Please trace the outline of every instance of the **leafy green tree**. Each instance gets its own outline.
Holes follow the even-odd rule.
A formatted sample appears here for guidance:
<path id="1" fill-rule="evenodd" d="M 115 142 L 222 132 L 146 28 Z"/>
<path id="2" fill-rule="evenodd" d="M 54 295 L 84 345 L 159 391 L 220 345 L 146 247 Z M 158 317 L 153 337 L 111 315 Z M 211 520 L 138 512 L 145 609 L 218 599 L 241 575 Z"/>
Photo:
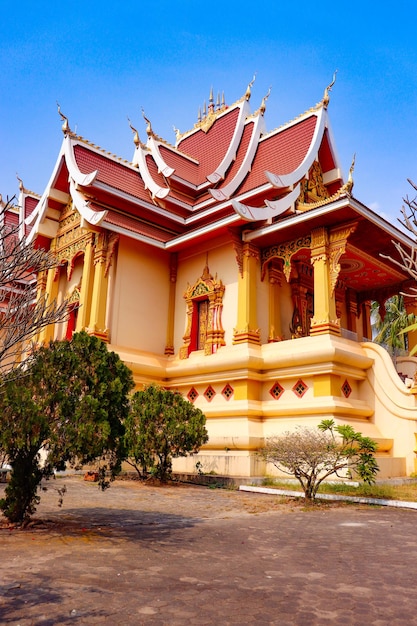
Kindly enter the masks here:
<path id="1" fill-rule="evenodd" d="M 385 347 L 391 355 L 395 356 L 399 352 L 408 350 L 407 336 L 403 331 L 417 321 L 415 315 L 411 313 L 407 313 L 402 295 L 396 295 L 386 300 L 384 308 L 383 315 L 380 314 L 380 307 L 377 302 L 373 302 L 371 308 L 371 320 L 374 333 L 373 341 Z"/>
<path id="2" fill-rule="evenodd" d="M 116 354 L 108 351 L 106 344 L 84 332 L 74 334 L 72 341 L 57 341 L 38 349 L 27 367 L 16 377 L 16 372 L 4 378 L 4 385 L 0 398 L 0 450 L 7 454 L 8 460 L 12 468 L 11 479 L 6 489 L 5 498 L 0 501 L 0 508 L 10 521 L 20 523 L 30 518 L 39 502 L 38 490 L 42 479 L 50 477 L 55 470 L 63 470 L 67 465 L 76 466 L 92 463 L 98 464 L 100 486 L 104 489 L 119 470 L 123 453 L 123 420 L 127 417 L 129 409 L 129 393 L 133 386 L 133 375 Z"/>
<path id="3" fill-rule="evenodd" d="M 313 502 L 322 481 L 334 474 L 340 477 L 340 472 L 347 470 L 350 474 L 355 473 L 366 483 L 372 484 L 379 469 L 374 457 L 378 443 L 354 430 L 350 425 L 335 425 L 334 420 L 322 420 L 317 429 L 299 427 L 293 432 L 287 432 L 281 435 L 268 438 L 265 447 L 259 451 L 260 456 L 267 462 L 271 463 L 282 472 L 294 476 L 301 484 L 307 501 Z"/>
<path id="4" fill-rule="evenodd" d="M 142 478 L 150 474 L 164 481 L 171 475 L 172 467 L 172 458 L 198 452 L 199 448 L 209 439 L 205 426 L 206 419 L 201 410 L 195 407 L 178 392 L 167 390 L 152 383 L 132 396 L 130 413 L 125 423 L 125 444 L 128 463 L 133 466 Z"/>
<path id="5" fill-rule="evenodd" d="M 392 241 L 393 244 L 397 251 L 399 258 L 393 258 L 392 256 L 381 253 L 380 257 L 389 259 L 394 264 L 407 272 L 414 283 L 414 286 L 410 286 L 406 295 L 413 298 L 417 298 L 417 288 L 415 285 L 417 278 L 417 245 L 414 243 L 411 248 L 405 247 L 399 242 Z M 410 198 L 407 194 L 403 199 L 404 203 L 401 209 L 402 216 L 399 220 L 403 227 L 408 230 L 411 237 L 415 243 L 417 236 L 417 196 Z M 417 321 L 415 318 L 414 321 L 402 328 L 400 332 L 403 335 L 410 332 L 417 332 Z M 417 184 L 410 179 L 406 179 L 416 193 L 417 190 Z M 417 354 L 417 344 L 410 352 L 410 356 Z"/>

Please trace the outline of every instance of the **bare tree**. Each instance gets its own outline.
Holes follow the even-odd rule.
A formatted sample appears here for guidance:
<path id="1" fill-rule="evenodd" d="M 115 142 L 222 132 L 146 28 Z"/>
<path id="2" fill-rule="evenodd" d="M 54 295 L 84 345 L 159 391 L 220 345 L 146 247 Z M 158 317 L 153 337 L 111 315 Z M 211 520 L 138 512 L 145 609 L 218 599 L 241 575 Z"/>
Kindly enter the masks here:
<path id="1" fill-rule="evenodd" d="M 405 271 L 415 280 L 417 280 L 417 246 L 413 246 L 410 250 L 405 249 L 399 242 L 392 241 L 399 254 L 400 260 L 394 259 L 387 255 L 381 253 L 381 257 L 388 259 Z M 409 231 L 413 238 L 417 240 L 417 196 L 412 199 L 407 196 L 403 200 L 405 204 L 401 208 L 402 219 L 399 218 L 399 222 Z M 412 180 L 408 179 L 409 183 L 417 193 L 417 186 Z M 417 288 L 410 288 L 414 294 L 417 298 Z"/>
<path id="2" fill-rule="evenodd" d="M 34 243 L 28 243 L 26 237 L 21 235 L 22 230 L 12 199 L 2 202 L 0 196 L 0 374 L 15 368 L 22 362 L 22 353 L 36 337 L 41 330 L 50 324 L 65 321 L 68 316 L 68 307 L 66 301 L 59 305 L 55 302 L 49 303 L 46 294 L 37 298 L 37 279 L 39 275 L 58 266 L 57 260 L 51 252 L 36 247 Z"/>
<path id="3" fill-rule="evenodd" d="M 331 475 L 339 476 L 342 471 L 354 472 L 366 483 L 373 483 L 379 468 L 374 457 L 377 446 L 376 442 L 356 431 L 349 425 L 336 425 L 332 419 L 322 421 L 316 429 L 304 427 L 298 427 L 292 432 L 286 432 L 281 435 L 268 438 L 265 447 L 259 451 L 260 456 L 267 462 L 271 463 L 282 472 L 294 476 L 301 484 L 307 501 L 314 501 L 320 484 Z"/>
<path id="4" fill-rule="evenodd" d="M 405 270 L 413 280 L 417 281 L 417 244 L 412 246 L 409 250 L 404 248 L 399 242 L 391 241 L 399 254 L 400 260 L 395 259 L 388 255 L 380 254 L 381 257 L 388 259 L 403 270 Z M 401 209 L 402 219 L 399 218 L 399 222 L 405 227 L 417 242 L 417 195 L 411 200 L 408 195 L 403 198 L 404 204 Z M 410 286 L 407 293 L 402 293 L 399 295 L 417 298 L 417 287 Z M 399 334 L 415 331 L 417 330 L 417 322 L 414 322 L 402 329 Z M 412 188 L 417 192 L 417 185 L 411 179 L 407 179 Z M 410 352 L 410 356 L 417 354 L 417 344 Z"/>

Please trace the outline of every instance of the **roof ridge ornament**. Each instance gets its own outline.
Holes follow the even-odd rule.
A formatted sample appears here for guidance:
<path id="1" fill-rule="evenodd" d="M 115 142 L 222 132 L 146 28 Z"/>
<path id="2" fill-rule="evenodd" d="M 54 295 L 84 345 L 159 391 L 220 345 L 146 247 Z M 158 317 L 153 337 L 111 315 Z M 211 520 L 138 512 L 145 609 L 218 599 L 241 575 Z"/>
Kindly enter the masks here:
<path id="1" fill-rule="evenodd" d="M 342 190 L 346 192 L 350 196 L 354 185 L 353 174 L 355 165 L 356 157 L 356 153 L 354 153 L 350 168 L 347 182 L 342 186 Z"/>
<path id="2" fill-rule="evenodd" d="M 246 90 L 244 97 L 245 100 L 248 101 L 250 100 L 251 94 L 251 89 L 256 79 L 256 71 L 252 79 L 249 83 Z"/>
<path id="3" fill-rule="evenodd" d="M 336 76 L 338 71 L 337 68 L 334 72 L 332 81 L 331 82 L 325 89 L 322 101 L 322 105 L 326 110 L 327 108 L 330 100 L 329 93 L 334 85 L 336 81 Z"/>
<path id="4" fill-rule="evenodd" d="M 19 190 L 20 192 L 24 192 L 25 190 L 24 183 L 23 185 L 23 180 L 19 177 L 18 173 L 16 173 L 16 177 L 19 183 Z"/>
<path id="5" fill-rule="evenodd" d="M 136 128 L 133 126 L 129 117 L 127 117 L 128 122 L 134 136 L 133 139 L 133 141 L 136 147 L 144 147 L 140 139 L 139 134 Z"/>
<path id="6" fill-rule="evenodd" d="M 265 112 L 266 108 L 266 102 L 268 99 L 270 95 L 271 91 L 271 86 L 270 86 L 267 93 L 263 98 L 259 109 L 258 112 L 263 116 Z"/>
<path id="7" fill-rule="evenodd" d="M 145 112 L 143 106 L 142 109 L 142 115 L 147 125 L 146 130 L 147 135 L 149 136 L 153 136 L 154 133 L 153 132 L 150 120 L 146 117 Z"/>
<path id="8" fill-rule="evenodd" d="M 58 114 L 59 114 L 63 123 L 62 126 L 62 130 L 64 134 L 72 134 L 72 132 L 69 126 L 68 118 L 61 112 L 60 103 L 56 102 L 58 110 Z"/>

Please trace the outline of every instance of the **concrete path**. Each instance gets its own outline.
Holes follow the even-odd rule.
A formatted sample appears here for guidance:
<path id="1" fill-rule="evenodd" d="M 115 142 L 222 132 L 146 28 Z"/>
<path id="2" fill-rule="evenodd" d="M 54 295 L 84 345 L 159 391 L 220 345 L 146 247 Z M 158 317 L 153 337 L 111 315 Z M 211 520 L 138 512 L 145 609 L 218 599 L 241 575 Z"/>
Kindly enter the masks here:
<path id="1" fill-rule="evenodd" d="M 44 496 L 36 518 L 44 522 L 24 531 L 0 529 L 0 624 L 17 626 L 70 624 L 135 625 L 276 624 L 280 626 L 299 625 L 399 625 L 417 624 L 417 602 L 415 588 L 417 568 L 417 511 L 324 503 L 312 510 L 306 509 L 302 502 L 268 495 L 190 486 L 152 487 L 133 481 L 118 481 L 104 494 L 95 485 L 72 477 L 64 479 L 68 489 L 62 510 L 56 507 L 57 494 L 51 489 Z"/>

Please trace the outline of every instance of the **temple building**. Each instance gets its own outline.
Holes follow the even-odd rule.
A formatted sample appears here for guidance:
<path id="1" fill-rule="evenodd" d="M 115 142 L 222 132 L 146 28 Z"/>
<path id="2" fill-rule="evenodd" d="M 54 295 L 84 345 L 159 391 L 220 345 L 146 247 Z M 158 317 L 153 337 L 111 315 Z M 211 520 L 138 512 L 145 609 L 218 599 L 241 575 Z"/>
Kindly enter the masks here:
<path id="1" fill-rule="evenodd" d="M 302 425 L 313 426 L 325 418 L 348 424 L 378 441 L 380 476 L 406 476 L 416 470 L 417 410 L 415 391 L 403 382 L 386 350 L 371 341 L 370 308 L 372 300 L 383 304 L 388 297 L 406 291 L 411 277 L 394 262 L 398 257 L 395 242 L 410 250 L 415 242 L 352 196 L 354 165 L 344 179 L 329 121 L 329 86 L 320 102 L 285 125 L 268 131 L 265 119 L 268 93 L 252 111 L 253 80 L 242 97 L 231 105 L 211 94 L 191 131 L 176 134 L 175 146 L 158 136 L 144 113 L 144 140 L 133 126 L 132 160 L 123 160 L 72 132 L 69 121 L 61 111 L 63 139 L 50 179 L 40 197 L 20 186 L 19 211 L 29 239 L 55 252 L 61 266 L 38 278 L 38 290 L 51 300 L 69 300 L 69 322 L 44 329 L 39 341 L 67 337 L 83 329 L 107 342 L 133 371 L 137 387 L 153 381 L 180 392 L 206 414 L 209 440 L 198 455 L 175 461 L 174 470 L 193 472 L 199 466 L 204 472 L 255 477 L 272 472 L 255 453 L 267 437 Z M 404 359 L 404 368 L 416 368 L 413 359 Z M 406 305 L 414 311 L 412 299 Z"/>

